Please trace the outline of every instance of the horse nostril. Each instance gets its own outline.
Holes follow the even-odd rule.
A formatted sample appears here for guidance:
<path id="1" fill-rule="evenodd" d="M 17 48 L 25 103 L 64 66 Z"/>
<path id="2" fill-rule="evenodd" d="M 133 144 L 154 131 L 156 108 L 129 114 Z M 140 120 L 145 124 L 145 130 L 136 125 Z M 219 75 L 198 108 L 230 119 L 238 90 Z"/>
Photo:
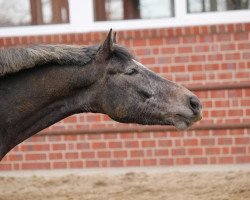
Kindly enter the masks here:
<path id="1" fill-rule="evenodd" d="M 199 113 L 201 108 L 202 108 L 202 106 L 198 98 L 194 96 L 192 97 L 190 97 L 189 99 L 189 103 L 191 110 L 195 113 L 193 114 L 198 114 Z"/>

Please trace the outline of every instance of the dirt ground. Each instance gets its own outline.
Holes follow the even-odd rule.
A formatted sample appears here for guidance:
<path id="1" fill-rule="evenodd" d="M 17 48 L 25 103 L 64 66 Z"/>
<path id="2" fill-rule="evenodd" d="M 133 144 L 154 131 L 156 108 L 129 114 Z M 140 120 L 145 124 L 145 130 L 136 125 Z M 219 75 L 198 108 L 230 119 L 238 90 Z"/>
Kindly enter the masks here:
<path id="1" fill-rule="evenodd" d="M 82 176 L 70 175 L 59 177 L 38 177 L 38 176 L 18 178 L 10 177 L 0 177 L 0 200 L 74 200 L 250 200 L 250 169 L 249 171 L 229 172 L 180 172 L 158 173 L 132 172 L 116 175 L 94 175 Z"/>

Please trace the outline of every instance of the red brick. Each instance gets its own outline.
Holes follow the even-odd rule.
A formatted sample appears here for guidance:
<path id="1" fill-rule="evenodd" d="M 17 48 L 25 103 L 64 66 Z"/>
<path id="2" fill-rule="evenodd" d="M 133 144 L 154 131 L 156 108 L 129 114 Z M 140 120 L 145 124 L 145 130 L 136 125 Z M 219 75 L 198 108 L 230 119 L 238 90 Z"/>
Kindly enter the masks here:
<path id="1" fill-rule="evenodd" d="M 202 52 L 208 52 L 209 50 L 209 45 L 202 45 L 198 44 L 200 45 L 195 46 L 194 51 L 199 53 Z"/>
<path id="2" fill-rule="evenodd" d="M 158 146 L 161 147 L 168 147 L 172 146 L 172 140 L 168 139 L 162 139 L 158 141 Z"/>
<path id="3" fill-rule="evenodd" d="M 63 144 L 58 143 L 60 144 L 53 144 L 52 146 L 52 150 L 56 151 L 59 150 L 66 150 L 66 144 L 65 143 Z"/>
<path id="4" fill-rule="evenodd" d="M 245 29 L 246 31 L 250 31 L 250 23 L 245 23 Z"/>
<path id="5" fill-rule="evenodd" d="M 23 155 L 21 154 L 9 154 L 8 157 L 8 161 L 22 161 L 23 159 Z"/>
<path id="6" fill-rule="evenodd" d="M 134 134 L 132 133 L 122 133 L 120 136 L 121 139 L 133 139 L 134 138 Z"/>
<path id="7" fill-rule="evenodd" d="M 183 148 L 181 149 L 172 149 L 172 155 L 174 156 L 185 155 L 185 149 Z"/>
<path id="8" fill-rule="evenodd" d="M 160 138 L 166 138 L 167 136 L 167 132 L 154 132 L 153 134 L 153 138 L 157 139 Z"/>
<path id="9" fill-rule="evenodd" d="M 79 157 L 77 152 L 66 152 L 65 154 L 65 158 L 68 159 L 78 159 Z"/>
<path id="10" fill-rule="evenodd" d="M 228 116 L 242 116 L 243 114 L 243 110 L 239 109 L 230 109 L 232 110 L 228 110 Z"/>
<path id="11" fill-rule="evenodd" d="M 237 156 L 236 159 L 236 163 L 250 163 L 250 156 L 249 155 L 245 155 L 243 156 Z"/>
<path id="12" fill-rule="evenodd" d="M 194 36 L 186 36 L 182 38 L 184 44 L 185 43 L 193 43 L 191 44 L 196 43 L 196 37 Z"/>
<path id="13" fill-rule="evenodd" d="M 33 154 L 30 153 L 25 155 L 25 160 L 29 161 L 27 160 L 34 160 L 32 161 L 37 160 L 46 160 L 46 154 L 44 153 L 31 153 Z"/>
<path id="14" fill-rule="evenodd" d="M 165 167 L 165 165 L 170 166 L 174 165 L 174 159 L 172 158 L 161 158 L 160 161 L 160 165 L 164 165 Z"/>
<path id="15" fill-rule="evenodd" d="M 0 170 L 7 170 L 5 171 L 9 170 L 8 171 L 12 170 L 12 165 L 10 164 L 0 163 Z"/>
<path id="16" fill-rule="evenodd" d="M 144 167 L 145 166 L 155 166 L 157 164 L 157 160 L 155 159 L 143 159 L 142 163 Z"/>
<path id="17" fill-rule="evenodd" d="M 235 33 L 234 36 L 234 40 L 238 41 L 239 40 L 248 40 L 248 32 L 243 32 L 245 33 Z"/>
<path id="18" fill-rule="evenodd" d="M 207 146 L 208 146 L 209 144 L 209 146 L 214 145 L 215 145 L 215 139 L 213 138 L 207 138 L 205 139 L 201 139 L 201 145 L 204 146 L 202 145 Z"/>
<path id="19" fill-rule="evenodd" d="M 239 99 L 237 98 L 242 97 L 243 92 L 241 91 L 243 90 L 228 90 L 228 97 L 230 97 L 230 99 L 235 98 Z"/>
<path id="20" fill-rule="evenodd" d="M 158 45 L 156 46 L 164 44 L 163 43 L 163 38 L 156 38 L 154 39 L 150 39 L 149 41 L 149 45 L 153 46 L 151 45 Z"/>
<path id="21" fill-rule="evenodd" d="M 187 165 L 191 164 L 191 159 L 189 158 L 176 158 L 176 163 L 179 165 Z"/>
<path id="22" fill-rule="evenodd" d="M 144 155 L 144 151 L 142 150 L 131 150 L 130 152 L 130 156 L 133 157 L 143 157 Z"/>
<path id="23" fill-rule="evenodd" d="M 89 160 L 87 161 L 86 162 L 86 167 L 88 168 L 99 167 L 99 161 L 95 160 Z"/>
<path id="24" fill-rule="evenodd" d="M 100 158 L 110 158 L 111 156 L 111 152 L 109 151 L 98 151 L 97 153 L 97 157 Z"/>
<path id="25" fill-rule="evenodd" d="M 158 57 L 157 62 L 157 63 L 162 64 L 168 64 L 172 63 L 172 57 L 168 57 L 164 56 L 165 57 Z"/>
<path id="26" fill-rule="evenodd" d="M 152 140 L 153 141 L 142 141 L 142 143 L 141 143 L 143 148 L 146 147 L 155 147 L 156 143 L 156 142 Z"/>
<path id="27" fill-rule="evenodd" d="M 147 55 L 150 55 L 151 54 L 151 50 L 146 48 L 142 48 L 144 49 L 137 49 L 135 50 L 135 54 L 138 56 L 145 55 L 143 56 Z"/>
<path id="28" fill-rule="evenodd" d="M 210 43 L 214 41 L 213 36 L 214 35 L 201 35 L 203 36 L 199 36 L 199 42 Z"/>
<path id="29" fill-rule="evenodd" d="M 0 47 L 1 49 L 4 45 L 4 38 L 0 38 Z"/>
<path id="30" fill-rule="evenodd" d="M 219 80 L 226 79 L 230 79 L 230 81 L 233 77 L 233 74 L 230 72 L 225 72 L 221 73 L 218 73 L 217 76 Z"/>
<path id="31" fill-rule="evenodd" d="M 240 53 L 229 53 L 225 54 L 225 60 L 239 60 L 240 58 Z"/>
<path id="32" fill-rule="evenodd" d="M 231 41 L 231 35 L 229 34 L 218 34 L 215 36 L 215 40 L 220 42 L 223 41 L 223 42 L 227 41 Z"/>
<path id="33" fill-rule="evenodd" d="M 55 169 L 63 169 L 67 168 L 67 162 L 63 161 L 59 161 L 57 162 L 53 162 L 52 164 L 52 168 Z"/>
<path id="34" fill-rule="evenodd" d="M 169 154 L 169 150 L 165 149 L 156 149 L 155 151 L 155 155 L 158 156 L 168 156 Z"/>
<path id="35" fill-rule="evenodd" d="M 221 69 L 224 70 L 235 70 L 236 68 L 236 63 L 222 63 L 221 65 Z"/>
<path id="36" fill-rule="evenodd" d="M 200 80 L 201 81 L 202 80 L 206 80 L 206 74 L 193 74 L 192 79 L 193 80 L 195 81 Z"/>
<path id="37" fill-rule="evenodd" d="M 189 61 L 189 57 L 187 56 L 176 56 L 175 58 L 175 62 L 178 63 L 185 63 Z"/>
<path id="38" fill-rule="evenodd" d="M 205 61 L 205 55 L 194 55 L 192 56 L 191 57 L 191 61 L 194 62 L 201 62 Z"/>
<path id="39" fill-rule="evenodd" d="M 128 148 L 138 148 L 139 146 L 139 142 L 137 141 L 125 141 L 125 147 Z"/>
<path id="40" fill-rule="evenodd" d="M 143 58 L 141 59 L 141 63 L 146 64 L 144 65 L 151 64 L 155 64 L 156 62 L 155 58 L 153 57 L 146 57 L 148 58 Z"/>
<path id="41" fill-rule="evenodd" d="M 250 77 L 250 73 L 248 72 L 236 72 L 235 77 L 238 79 L 249 79 Z"/>
<path id="42" fill-rule="evenodd" d="M 242 56 L 243 59 L 248 60 L 250 59 L 250 52 L 244 52 Z"/>
<path id="43" fill-rule="evenodd" d="M 184 142 L 184 146 L 197 146 L 198 144 L 198 140 L 196 139 L 184 139 L 183 144 Z"/>
<path id="44" fill-rule="evenodd" d="M 233 157 L 220 157 L 218 158 L 219 164 L 232 164 L 233 162 Z"/>
<path id="45" fill-rule="evenodd" d="M 101 120 L 100 115 L 96 115 L 98 114 L 94 115 L 88 115 L 86 116 L 86 120 L 89 122 L 100 122 Z"/>
<path id="46" fill-rule="evenodd" d="M 204 137 L 209 135 L 209 131 L 203 130 L 196 130 L 194 134 L 196 134 L 194 135 L 199 137 L 197 138 L 201 137 Z"/>
<path id="47" fill-rule="evenodd" d="M 50 149 L 50 145 L 48 144 L 37 144 L 33 145 L 23 145 L 21 148 L 22 151 L 48 151 Z"/>
<path id="48" fill-rule="evenodd" d="M 108 140 L 113 139 L 117 139 L 118 135 L 119 134 L 113 133 L 105 133 L 104 135 L 103 133 L 103 138 Z"/>
<path id="49" fill-rule="evenodd" d="M 109 142 L 108 145 L 109 148 L 122 148 L 122 142 Z"/>
<path id="50" fill-rule="evenodd" d="M 215 136 L 223 136 L 227 135 L 227 130 L 213 130 L 213 131 L 212 135 Z"/>
<path id="51" fill-rule="evenodd" d="M 62 158 L 62 153 L 49 153 L 49 160 L 61 160 Z"/>
<path id="52" fill-rule="evenodd" d="M 208 155 L 218 155 L 220 152 L 220 148 L 216 147 L 210 147 L 205 149 L 205 153 Z"/>
<path id="53" fill-rule="evenodd" d="M 208 163 L 208 159 L 206 157 L 203 157 L 199 158 L 193 158 L 193 163 L 196 164 L 207 164 Z"/>
<path id="54" fill-rule="evenodd" d="M 101 134 L 88 134 L 87 137 L 88 140 L 97 140 L 101 139 Z"/>
<path id="55" fill-rule="evenodd" d="M 140 160 L 136 159 L 137 160 L 126 160 L 126 165 L 129 167 L 136 166 L 140 166 Z"/>
<path id="56" fill-rule="evenodd" d="M 24 170 L 41 169 L 50 169 L 50 167 L 51 163 L 49 162 L 28 162 L 26 163 L 22 163 L 21 168 Z"/>
<path id="57" fill-rule="evenodd" d="M 164 54 L 173 54 L 177 51 L 176 50 L 174 47 L 162 47 L 161 49 L 161 53 Z"/>
<path id="58" fill-rule="evenodd" d="M 151 137 L 151 133 L 145 132 L 141 132 L 143 133 L 138 133 L 136 134 L 137 138 L 142 139 L 142 138 L 146 138 L 150 139 Z"/>
<path id="59" fill-rule="evenodd" d="M 218 138 L 218 144 L 221 145 L 232 145 L 233 140 L 231 139 L 233 138 Z"/>
<path id="60" fill-rule="evenodd" d="M 176 45 L 180 43 L 180 37 L 167 37 L 169 38 L 165 38 L 167 46 L 169 44 L 175 44 Z"/>
<path id="61" fill-rule="evenodd" d="M 90 147 L 90 143 L 88 142 L 84 142 L 80 143 L 77 143 L 77 149 L 80 149 L 78 150 L 83 149 L 89 149 Z"/>
<path id="62" fill-rule="evenodd" d="M 246 152 L 246 147 L 232 147 L 232 154 L 245 154 Z"/>
<path id="63" fill-rule="evenodd" d="M 250 137 L 239 137 L 241 138 L 238 137 L 234 139 L 236 140 L 235 141 L 236 145 L 244 145 L 242 144 L 249 145 L 250 143 Z"/>
<path id="64" fill-rule="evenodd" d="M 93 142 L 92 145 L 93 149 L 102 149 L 106 148 L 106 143 L 104 142 Z"/>
<path id="65" fill-rule="evenodd" d="M 62 141 L 62 136 L 60 135 L 51 135 L 48 137 L 48 141 L 53 142 L 51 141 L 55 142 L 59 142 Z M 45 137 L 44 136 L 43 141 L 45 141 Z M 33 136 L 32 138 L 34 138 Z"/>
<path id="66" fill-rule="evenodd" d="M 230 51 L 235 50 L 236 45 L 234 44 L 222 44 L 221 46 L 221 50 L 224 51 Z"/>
<path id="67" fill-rule="evenodd" d="M 124 161 L 122 160 L 111 160 L 110 163 L 110 167 L 124 167 L 125 165 L 124 166 Z"/>
<path id="68" fill-rule="evenodd" d="M 93 152 L 89 152 L 85 151 L 87 152 L 82 152 L 81 154 L 81 158 L 85 159 L 94 158 L 95 157 L 95 153 Z"/>
<path id="69" fill-rule="evenodd" d="M 128 151 L 124 150 L 117 150 L 119 151 L 114 151 L 113 154 L 114 158 L 127 158 L 128 156 Z"/>
<path id="70" fill-rule="evenodd" d="M 211 97 L 214 98 L 225 98 L 226 96 L 226 92 L 224 91 L 211 91 Z"/>
<path id="71" fill-rule="evenodd" d="M 205 64 L 204 67 L 205 65 L 205 70 L 208 71 L 208 70 L 210 71 L 213 70 L 211 71 L 215 70 L 218 70 L 219 69 L 219 65 L 217 64 Z"/>
<path id="72" fill-rule="evenodd" d="M 182 47 L 182 46 L 178 48 L 178 53 L 192 53 L 192 46 L 186 46 Z"/>
<path id="73" fill-rule="evenodd" d="M 238 44 L 238 48 L 241 50 L 249 50 L 250 48 L 250 42 L 243 42 L 245 43 L 240 43 Z"/>
<path id="74" fill-rule="evenodd" d="M 31 137 L 26 140 L 25 141 L 25 142 L 30 143 L 38 143 L 45 142 L 45 139 L 47 139 L 43 136 L 33 136 Z"/>
<path id="75" fill-rule="evenodd" d="M 187 150 L 187 154 L 190 155 L 202 155 L 202 148 L 190 148 Z"/>
<path id="76" fill-rule="evenodd" d="M 64 138 L 63 136 L 64 141 L 77 141 L 77 135 L 64 135 Z"/>
<path id="77" fill-rule="evenodd" d="M 209 54 L 207 58 L 209 62 L 210 61 L 222 61 L 223 57 L 221 53 L 217 53 L 213 54 Z"/>
<path id="78" fill-rule="evenodd" d="M 241 106 L 246 106 L 250 107 L 250 100 L 241 100 Z"/>
<path id="79" fill-rule="evenodd" d="M 229 107 L 229 100 L 218 100 L 214 102 L 216 107 Z"/>
<path id="80" fill-rule="evenodd" d="M 69 168 L 82 168 L 83 166 L 83 161 L 79 160 L 77 161 L 70 161 L 69 164 Z"/>

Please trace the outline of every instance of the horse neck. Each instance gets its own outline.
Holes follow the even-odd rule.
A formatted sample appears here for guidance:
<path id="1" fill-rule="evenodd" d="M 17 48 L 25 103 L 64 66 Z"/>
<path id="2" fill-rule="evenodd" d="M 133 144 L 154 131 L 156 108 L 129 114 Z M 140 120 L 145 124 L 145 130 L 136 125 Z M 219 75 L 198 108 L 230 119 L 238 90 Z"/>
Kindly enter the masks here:
<path id="1" fill-rule="evenodd" d="M 90 90 L 89 87 L 94 84 L 98 77 L 93 72 L 93 67 L 89 66 L 80 67 L 62 66 L 44 66 L 12 75 L 11 77 L 2 79 L 0 81 L 0 94 L 1 98 L 0 103 L 0 140 L 1 138 L 0 145 L 3 149 L 0 148 L 0 157 L 2 152 L 6 153 L 15 146 L 34 134 L 47 127 L 74 113 L 95 111 L 93 112 L 98 112 L 98 106 L 95 100 L 95 92 Z"/>

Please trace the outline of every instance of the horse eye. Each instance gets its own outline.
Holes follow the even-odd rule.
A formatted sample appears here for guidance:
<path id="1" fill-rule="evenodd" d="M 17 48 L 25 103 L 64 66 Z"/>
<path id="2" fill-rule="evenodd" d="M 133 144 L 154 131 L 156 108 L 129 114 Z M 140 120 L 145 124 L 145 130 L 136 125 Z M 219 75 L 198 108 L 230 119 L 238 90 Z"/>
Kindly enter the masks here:
<path id="1" fill-rule="evenodd" d="M 118 72 L 113 69 L 109 69 L 108 72 L 108 74 L 113 75 L 114 75 Z"/>
<path id="2" fill-rule="evenodd" d="M 137 73 L 138 71 L 134 68 L 131 68 L 127 69 L 128 70 L 124 73 L 127 75 L 132 75 Z"/>

